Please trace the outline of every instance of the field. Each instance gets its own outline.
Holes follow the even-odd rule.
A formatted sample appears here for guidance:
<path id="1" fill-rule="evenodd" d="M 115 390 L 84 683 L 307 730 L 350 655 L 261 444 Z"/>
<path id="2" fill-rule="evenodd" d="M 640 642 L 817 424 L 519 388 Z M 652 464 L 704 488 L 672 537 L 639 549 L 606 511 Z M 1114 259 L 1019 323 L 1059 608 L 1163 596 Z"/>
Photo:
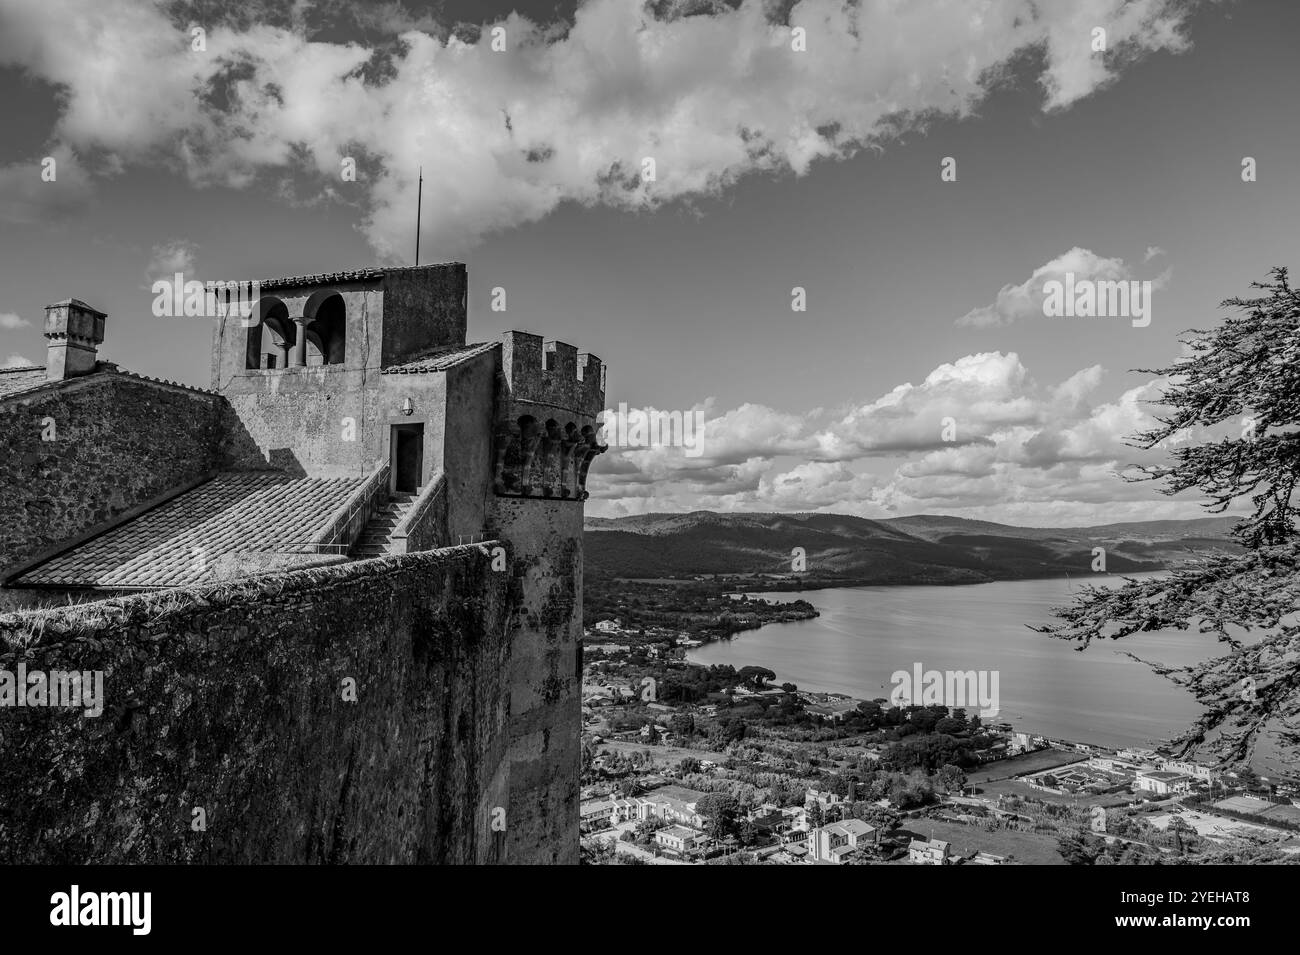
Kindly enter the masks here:
<path id="1" fill-rule="evenodd" d="M 904 830 L 923 839 L 937 839 L 949 842 L 954 852 L 967 855 L 974 851 L 982 851 L 1001 856 L 1012 855 L 1012 862 L 1041 865 L 1065 865 L 1064 860 L 1057 850 L 1056 837 L 1048 835 L 1004 830 L 988 832 L 976 827 L 955 823 L 925 819 L 908 820 Z"/>
<path id="2" fill-rule="evenodd" d="M 1100 795 L 1088 794 L 1071 795 L 1054 793 L 1032 788 L 1019 780 L 1011 779 L 1003 779 L 981 784 L 978 788 L 980 797 L 995 799 L 999 795 L 1015 796 L 1052 804 L 1084 807 L 1099 806 L 1109 807 L 1129 805 L 1134 799 L 1133 794 L 1127 791 Z"/>
<path id="3" fill-rule="evenodd" d="M 629 756 L 634 752 L 648 752 L 655 768 L 676 768 L 682 759 L 691 758 L 719 763 L 728 758 L 725 754 L 707 750 L 678 747 L 619 741 L 606 741 L 599 744 L 598 752 L 616 752 L 623 756 Z"/>
<path id="4" fill-rule="evenodd" d="M 1272 803 L 1252 796 L 1238 795 L 1214 803 L 1215 807 L 1257 816 L 1266 821 L 1282 821 L 1293 824 L 1300 824 L 1300 809 L 1287 803 Z"/>
<path id="5" fill-rule="evenodd" d="M 977 786 L 985 782 L 1010 778 L 1083 761 L 1088 757 L 1082 754 L 1053 749 L 1045 749 L 993 762 L 973 770 L 968 775 L 969 783 Z"/>

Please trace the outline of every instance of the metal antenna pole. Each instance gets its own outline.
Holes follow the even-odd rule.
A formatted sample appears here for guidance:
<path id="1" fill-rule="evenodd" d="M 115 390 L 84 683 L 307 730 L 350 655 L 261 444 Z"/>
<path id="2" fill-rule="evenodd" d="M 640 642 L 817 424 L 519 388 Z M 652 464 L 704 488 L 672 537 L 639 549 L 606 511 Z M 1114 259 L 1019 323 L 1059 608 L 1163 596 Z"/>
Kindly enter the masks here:
<path id="1" fill-rule="evenodd" d="M 419 166 L 419 173 L 417 199 L 417 231 L 415 251 L 415 265 L 418 266 L 419 262 L 420 238 L 420 234 L 422 207 L 422 166 Z"/>

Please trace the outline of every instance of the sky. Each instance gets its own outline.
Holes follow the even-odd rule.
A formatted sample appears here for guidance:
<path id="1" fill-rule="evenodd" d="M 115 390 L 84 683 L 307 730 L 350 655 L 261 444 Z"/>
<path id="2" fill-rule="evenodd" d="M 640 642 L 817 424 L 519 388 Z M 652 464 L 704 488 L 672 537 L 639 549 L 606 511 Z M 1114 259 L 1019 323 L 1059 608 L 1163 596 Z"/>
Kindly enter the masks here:
<path id="1" fill-rule="evenodd" d="M 1240 2 L 967 0 L 498 3 L 195 2 L 0 0 L 0 365 L 43 361 L 42 306 L 72 295 L 109 314 L 101 357 L 143 374 L 207 386 L 210 329 L 205 320 L 153 316 L 151 283 L 179 271 L 201 280 L 265 278 L 413 261 L 417 169 L 425 175 L 421 261 L 467 262 L 471 342 L 517 327 L 577 345 L 608 363 L 607 405 L 700 415 L 699 446 L 613 447 L 592 465 L 590 515 L 696 510 L 832 512 L 881 517 L 934 513 L 1052 527 L 1203 515 L 1199 501 L 1119 479 L 1126 464 L 1160 459 L 1125 444 L 1157 408 L 1161 380 L 1137 369 L 1166 367 L 1180 357 L 1179 332 L 1219 322 L 1224 298 L 1248 295 L 1274 265 L 1296 265 L 1300 195 L 1300 126 L 1291 121 L 1299 74 L 1300 3 Z M 1081 279 L 1151 281 L 1149 319 L 1044 315 L 1044 283 L 1069 272 Z"/>

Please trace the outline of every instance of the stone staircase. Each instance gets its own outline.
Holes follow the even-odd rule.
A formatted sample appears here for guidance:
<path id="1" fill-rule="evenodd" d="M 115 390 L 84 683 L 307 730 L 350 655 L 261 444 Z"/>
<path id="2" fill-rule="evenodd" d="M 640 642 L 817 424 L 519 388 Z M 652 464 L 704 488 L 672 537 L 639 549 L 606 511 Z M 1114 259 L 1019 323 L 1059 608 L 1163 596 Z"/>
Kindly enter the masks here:
<path id="1" fill-rule="evenodd" d="M 351 552 L 352 557 L 363 559 L 381 556 L 391 553 L 390 544 L 393 533 L 409 512 L 419 492 L 418 488 L 414 493 L 398 492 L 390 494 L 388 502 L 376 512 L 363 530 Z"/>

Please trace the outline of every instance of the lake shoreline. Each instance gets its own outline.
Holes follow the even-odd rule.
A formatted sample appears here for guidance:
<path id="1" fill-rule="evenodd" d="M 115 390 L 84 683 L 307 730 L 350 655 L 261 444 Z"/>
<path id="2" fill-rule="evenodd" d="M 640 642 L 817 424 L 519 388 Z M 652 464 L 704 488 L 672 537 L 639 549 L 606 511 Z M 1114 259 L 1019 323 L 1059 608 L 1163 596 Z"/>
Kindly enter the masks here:
<path id="1" fill-rule="evenodd" d="M 1149 746 L 1176 737 L 1201 713 L 1191 695 L 1113 647 L 1101 646 L 1080 654 L 1072 644 L 1033 632 L 1028 625 L 1048 622 L 1051 607 L 1069 603 L 1073 589 L 1065 590 L 1066 578 L 990 582 L 977 589 L 932 585 L 929 593 L 911 586 L 877 585 L 821 589 L 813 600 L 820 617 L 745 631 L 743 643 L 732 636 L 688 651 L 687 662 L 699 665 L 762 665 L 803 690 L 867 699 L 890 698 L 890 674 L 922 664 L 926 669 L 999 672 L 1002 680 L 999 720 L 1042 736 L 1088 742 L 1101 747 Z M 1176 634 L 1150 634 L 1131 639 L 1129 647 L 1148 656 L 1186 663 L 1198 646 Z M 745 592 L 745 596 L 779 601 L 797 599 L 796 591 Z M 1105 579 L 1115 586 L 1130 574 L 1106 574 Z"/>

